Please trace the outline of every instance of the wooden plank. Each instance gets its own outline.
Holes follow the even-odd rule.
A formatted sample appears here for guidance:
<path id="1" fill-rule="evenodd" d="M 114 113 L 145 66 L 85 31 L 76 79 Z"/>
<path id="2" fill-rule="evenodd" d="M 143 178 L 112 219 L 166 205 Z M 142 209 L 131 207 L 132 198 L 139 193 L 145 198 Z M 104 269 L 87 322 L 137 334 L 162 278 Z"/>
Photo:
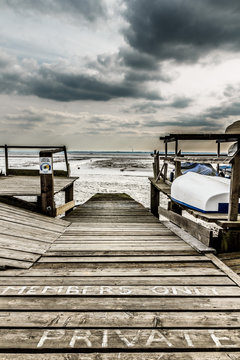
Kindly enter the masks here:
<path id="1" fill-rule="evenodd" d="M 32 262 L 22 261 L 20 260 L 8 259 L 0 257 L 0 267 L 5 267 L 18 268 L 27 269 L 31 267 L 32 266 Z"/>
<path id="2" fill-rule="evenodd" d="M 63 227 L 65 227 L 69 225 L 70 223 L 65 220 L 60 219 L 56 218 L 54 219 L 41 214 L 37 214 L 30 211 L 28 211 L 24 209 L 20 209 L 17 207 L 3 203 L 0 202 L 0 209 L 5 211 L 5 213 L 11 213 L 24 216 L 25 217 L 27 217 L 31 219 L 35 219 L 42 220 L 46 223 L 50 223 L 57 224 Z"/>
<path id="3" fill-rule="evenodd" d="M 134 285 L 124 286 L 102 286 L 90 285 L 78 286 L 69 284 L 71 285 L 49 286 L 42 285 L 34 286 L 0 286 L 0 296 L 28 296 L 28 295 L 41 297 L 52 296 L 58 297 L 63 296 L 81 297 L 88 296 L 100 297 L 103 296 L 134 297 L 138 296 L 163 298 L 168 297 L 196 297 L 200 298 L 205 297 L 211 298 L 212 297 L 233 297 L 240 296 L 240 288 L 236 286 L 165 286 L 161 285 L 157 286 L 138 286 Z"/>
<path id="4" fill-rule="evenodd" d="M 89 269 L 84 270 L 84 268 L 79 270 L 77 269 L 36 269 L 35 268 L 29 269 L 27 273 L 20 270 L 9 270 L 5 271 L 4 276 L 14 276 L 18 277 L 23 276 L 63 276 L 109 276 L 198 276 L 200 271 L 198 267 L 189 267 L 162 268 L 155 267 L 149 268 L 130 268 L 125 267 L 121 268 L 113 268 L 104 266 L 102 269 L 97 268 Z M 201 269 L 201 275 L 208 276 L 220 276 L 225 274 L 217 268 L 205 267 Z"/>
<path id="5" fill-rule="evenodd" d="M 158 223 L 158 220 L 154 218 L 146 216 L 143 220 L 142 217 L 138 218 L 135 217 L 131 218 L 127 216 L 113 216 L 115 217 L 109 216 L 105 216 L 104 218 L 104 222 L 107 223 L 132 223 L 134 220 L 134 223 L 143 223 L 141 222 L 148 223 Z M 103 221 L 102 217 L 91 216 L 87 217 L 87 216 L 82 218 L 80 217 L 74 217 L 71 212 L 66 218 L 70 221 L 73 222 L 79 222 L 79 223 L 83 222 L 88 223 L 93 223 L 91 222 L 98 223 Z"/>
<path id="6" fill-rule="evenodd" d="M 0 312 L 0 327 L 9 327 L 22 328 L 24 323 L 25 328 L 32 328 L 40 327 L 57 328 L 61 327 L 68 328 L 105 328 L 135 328 L 133 327 L 156 328 L 191 328 L 239 328 L 240 316 L 239 312 L 196 312 L 192 312 L 188 311 L 184 312 L 184 317 L 181 312 L 123 312 L 119 311 L 103 312 L 92 311 L 90 312 L 72 311 L 65 312 L 59 311 L 53 312 L 47 311 L 37 311 L 27 312 L 29 311 Z"/>
<path id="7" fill-rule="evenodd" d="M 236 285 L 233 281 L 226 276 L 200 276 L 200 275 L 191 277 L 187 276 L 127 276 L 117 276 L 119 277 L 111 276 L 106 277 L 102 276 L 92 277 L 81 276 L 83 277 L 75 276 L 67 276 L 63 277 L 55 276 L 34 276 L 28 275 L 15 277 L 9 276 L 5 276 L 5 270 L 3 274 L 0 278 L 0 285 L 18 285 L 37 285 L 35 286 L 44 285 L 50 286 L 67 285 L 107 285 L 116 285 L 120 286 L 141 285 L 143 286 L 148 285 L 164 285 L 168 286 L 172 285 L 195 286 L 193 285 L 200 286 L 209 285 L 213 286 L 224 285 Z"/>
<path id="8" fill-rule="evenodd" d="M 232 221 L 223 220 L 219 220 L 218 219 L 217 224 L 220 226 L 224 228 L 228 228 L 232 229 L 233 228 L 240 229 L 240 220 Z"/>
<path id="9" fill-rule="evenodd" d="M 192 329 L 185 330 L 177 329 L 173 330 L 149 329 L 107 329 L 81 329 L 77 330 L 73 329 L 28 329 L 24 330 L 20 329 L 8 329 L 6 330 L 0 329 L 0 349 L 28 349 L 89 349 L 155 349 L 162 350 L 187 349 L 191 350 L 195 349 L 216 350 L 230 348 L 235 349 L 239 349 L 240 345 L 240 330 L 233 329 L 225 330 L 213 329 L 209 330 L 201 329 L 192 330 Z"/>
<path id="10" fill-rule="evenodd" d="M 215 256 L 212 254 L 207 254 L 206 256 L 220 269 L 234 282 L 239 286 L 240 286 L 240 277 L 233 271 L 227 266 L 219 259 Z"/>
<path id="11" fill-rule="evenodd" d="M 160 206 L 158 210 L 160 215 L 162 215 L 167 218 L 176 225 L 203 243 L 204 245 L 209 246 L 211 243 L 211 241 L 213 234 L 212 230 L 208 229 L 202 225 L 195 222 L 176 213 L 172 211 L 166 209 Z"/>
<path id="12" fill-rule="evenodd" d="M 145 256 L 154 255 L 179 255 L 179 250 L 160 249 L 156 250 L 141 250 L 143 249 L 135 250 L 129 250 L 125 249 L 117 250 L 112 250 L 114 251 L 107 249 L 108 250 L 101 249 L 103 250 L 77 250 L 71 251 L 73 250 L 66 251 L 68 250 L 60 251 L 54 251 L 49 249 L 47 252 L 47 256 L 91 256 L 94 254 L 97 256 L 107 255 L 108 256 L 137 256 L 141 255 Z M 181 255 L 196 255 L 197 253 L 195 250 L 187 248 L 183 248 L 185 249 L 181 249 Z"/>
<path id="13" fill-rule="evenodd" d="M 71 201 L 70 201 L 63 205 L 56 208 L 55 211 L 55 216 L 57 216 L 61 215 L 71 209 L 75 206 L 75 201 L 73 200 Z"/>
<path id="14" fill-rule="evenodd" d="M 38 254 L 31 253 L 27 248 L 26 251 L 20 251 L 12 249 L 6 249 L 2 247 L 0 247 L 0 253 L 1 257 L 3 257 L 9 259 L 26 261 L 35 262 L 38 258 L 39 260 L 40 255 Z"/>
<path id="15" fill-rule="evenodd" d="M 201 356 L 198 352 L 159 352 L 152 352 L 150 353 L 142 350 L 140 354 L 135 352 L 114 352 L 102 353 L 100 354 L 95 352 L 93 353 L 74 353 L 74 354 L 66 352 L 62 353 L 59 352 L 55 353 L 35 353 L 14 353 L 14 359 L 19 360 L 46 360 L 46 358 L 49 360 L 67 360 L 65 359 L 74 360 L 100 360 L 99 356 L 101 356 L 101 360 L 151 360 L 192 360 L 238 360 L 240 356 L 240 352 L 220 352 L 218 349 L 218 352 L 201 352 Z M 0 360 L 13 360 L 13 353 L 0 353 Z"/>
<path id="16" fill-rule="evenodd" d="M 117 263 L 126 262 L 137 263 L 154 262 L 158 263 L 161 262 L 165 263 L 166 262 L 189 262 L 194 261 L 205 262 L 209 260 L 204 256 L 160 256 L 162 255 L 156 256 L 114 256 L 116 257 L 110 256 L 87 256 L 83 257 L 73 256 L 68 257 L 64 256 L 60 257 L 48 256 L 45 255 L 40 258 L 38 262 L 39 263 L 69 262 L 86 263 L 90 262 L 93 263 L 104 263 L 113 262 Z"/>
<path id="17" fill-rule="evenodd" d="M 200 253 L 214 253 L 217 251 L 213 248 L 209 247 L 205 245 L 201 242 L 175 225 L 168 221 L 163 221 L 164 225 L 172 231 L 178 236 L 185 241 L 185 243 L 190 245 L 192 248 L 196 250 Z"/>

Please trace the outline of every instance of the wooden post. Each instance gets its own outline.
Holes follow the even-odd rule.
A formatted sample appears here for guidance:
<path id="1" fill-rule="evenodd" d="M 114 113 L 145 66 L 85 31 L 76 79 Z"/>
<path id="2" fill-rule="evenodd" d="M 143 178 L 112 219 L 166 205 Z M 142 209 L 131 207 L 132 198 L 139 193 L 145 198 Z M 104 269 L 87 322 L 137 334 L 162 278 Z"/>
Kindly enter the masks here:
<path id="1" fill-rule="evenodd" d="M 180 161 L 176 161 L 175 164 L 175 178 L 176 178 L 182 175 L 181 170 L 181 162 Z"/>
<path id="2" fill-rule="evenodd" d="M 73 200 L 74 195 L 73 188 L 73 183 L 65 189 L 65 203 L 67 203 Z M 72 211 L 72 209 L 71 209 L 67 211 L 66 210 L 65 215 L 66 215 Z"/>
<path id="3" fill-rule="evenodd" d="M 176 138 L 175 143 L 175 154 L 177 157 L 178 151 L 178 141 Z"/>
<path id="4" fill-rule="evenodd" d="M 67 173 L 68 175 L 66 176 L 70 177 L 70 167 L 68 162 L 67 151 L 66 146 L 62 147 L 64 148 L 64 153 L 66 165 Z"/>
<path id="5" fill-rule="evenodd" d="M 159 152 L 155 150 L 154 151 L 154 158 L 153 167 L 154 179 L 157 180 L 157 177 L 158 179 L 160 169 L 159 164 Z"/>
<path id="6" fill-rule="evenodd" d="M 54 189 L 53 171 L 52 164 L 52 153 L 48 151 L 41 151 L 40 154 L 40 173 L 41 195 L 41 208 L 43 213 L 50 216 L 55 217 Z"/>
<path id="7" fill-rule="evenodd" d="M 236 221 L 238 218 L 239 197 L 240 193 L 240 150 L 238 150 L 236 154 L 230 162 L 232 163 L 232 172 L 230 188 L 229 207 L 228 216 L 228 220 L 231 221 Z"/>
<path id="8" fill-rule="evenodd" d="M 5 145 L 5 174 L 7 177 L 8 173 L 8 147 L 9 146 Z"/>
<path id="9" fill-rule="evenodd" d="M 220 141 L 217 141 L 217 157 L 221 156 L 220 155 Z M 221 165 L 217 164 L 217 174 L 219 174 L 219 170 L 220 166 Z"/>
<path id="10" fill-rule="evenodd" d="M 158 218 L 159 218 L 158 210 L 159 204 L 159 190 L 151 183 L 151 213 Z"/>

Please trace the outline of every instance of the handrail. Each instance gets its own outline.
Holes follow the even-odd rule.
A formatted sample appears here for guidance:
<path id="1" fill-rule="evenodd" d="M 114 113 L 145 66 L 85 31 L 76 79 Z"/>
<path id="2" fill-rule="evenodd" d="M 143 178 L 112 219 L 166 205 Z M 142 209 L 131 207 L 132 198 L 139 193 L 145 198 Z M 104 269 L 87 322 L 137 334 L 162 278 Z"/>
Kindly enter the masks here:
<path id="1" fill-rule="evenodd" d="M 5 149 L 5 172 L 7 176 L 9 174 L 9 170 L 12 171 L 18 172 L 19 170 L 20 169 L 9 169 L 9 163 L 8 159 L 9 159 L 8 153 L 8 149 L 42 149 L 42 151 L 47 151 L 52 154 L 60 152 L 64 152 L 64 155 L 66 167 L 66 171 L 68 178 L 70 175 L 70 171 L 67 154 L 67 150 L 65 145 L 58 146 L 54 146 L 38 145 L 37 146 L 33 145 L 10 145 L 4 144 L 6 145 L 0 145 L 0 148 Z M 39 155 L 41 152 L 40 150 Z M 27 170 L 30 171 L 32 170 Z M 34 172 L 33 170 L 32 173 Z"/>

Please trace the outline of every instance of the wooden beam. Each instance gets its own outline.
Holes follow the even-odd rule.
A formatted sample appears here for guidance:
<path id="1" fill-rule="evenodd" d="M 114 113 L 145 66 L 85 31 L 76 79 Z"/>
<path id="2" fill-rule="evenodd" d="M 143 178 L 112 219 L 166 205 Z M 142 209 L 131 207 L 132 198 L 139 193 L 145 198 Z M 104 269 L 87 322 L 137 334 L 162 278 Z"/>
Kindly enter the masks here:
<path id="1" fill-rule="evenodd" d="M 175 179 L 180 176 L 182 175 L 181 168 L 181 163 L 180 161 L 176 161 L 175 164 Z"/>
<path id="2" fill-rule="evenodd" d="M 8 173 L 8 147 L 6 144 L 4 148 L 5 154 L 5 174 L 7 177 Z"/>
<path id="3" fill-rule="evenodd" d="M 41 204 L 42 212 L 47 215 L 51 216 L 55 216 L 55 212 L 54 193 L 54 183 L 52 165 L 52 153 L 49 151 L 41 151 L 40 154 L 40 159 L 46 158 L 46 163 L 49 163 L 51 168 L 52 169 L 45 173 L 40 173 L 41 195 Z"/>
<path id="4" fill-rule="evenodd" d="M 158 218 L 159 217 L 158 212 L 159 201 L 160 197 L 159 194 L 159 190 L 151 183 L 150 185 L 151 189 L 151 212 L 154 216 Z"/>
<path id="5" fill-rule="evenodd" d="M 174 212 L 161 207 L 159 207 L 158 211 L 160 215 L 161 215 L 167 218 L 172 222 L 184 230 L 207 246 L 211 245 L 212 235 L 212 231 L 197 223 Z"/>
<path id="6" fill-rule="evenodd" d="M 232 160 L 231 159 L 232 167 L 232 173 L 230 187 L 229 202 L 228 221 L 236 221 L 238 218 L 239 197 L 240 193 L 240 151 L 238 150 L 236 154 Z"/>
<path id="7" fill-rule="evenodd" d="M 75 201 L 73 200 L 71 201 L 70 201 L 61 206 L 57 207 L 55 210 L 55 216 L 57 216 L 61 215 L 71 209 L 75 206 Z"/>
<path id="8" fill-rule="evenodd" d="M 69 203 L 69 202 L 73 201 L 74 196 L 74 192 L 73 189 L 74 191 L 73 184 L 75 183 L 71 183 L 65 190 L 65 203 Z M 66 209 L 66 211 L 65 215 L 69 214 L 70 213 L 72 208 L 68 208 L 70 209 Z"/>

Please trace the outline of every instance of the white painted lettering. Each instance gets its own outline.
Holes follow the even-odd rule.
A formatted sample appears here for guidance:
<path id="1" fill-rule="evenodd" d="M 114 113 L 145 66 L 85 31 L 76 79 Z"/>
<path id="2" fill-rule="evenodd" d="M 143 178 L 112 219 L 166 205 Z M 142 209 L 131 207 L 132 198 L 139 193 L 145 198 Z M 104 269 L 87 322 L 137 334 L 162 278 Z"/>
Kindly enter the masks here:
<path id="1" fill-rule="evenodd" d="M 191 290 L 186 287 L 180 288 L 172 287 L 172 292 L 174 295 L 178 295 L 180 293 L 191 295 L 192 294 Z"/>
<path id="2" fill-rule="evenodd" d="M 65 334 L 65 331 L 63 330 L 45 330 L 37 345 L 38 348 L 43 346 L 46 340 L 58 340 L 62 338 Z"/>
<path id="3" fill-rule="evenodd" d="M 216 347 L 220 348 L 221 347 L 229 347 L 229 348 L 233 347 L 237 347 L 237 344 L 232 343 L 230 344 L 225 343 L 226 341 L 228 342 L 232 342 L 232 341 L 228 336 L 224 336 L 220 337 L 216 335 L 214 330 L 208 330 L 212 339 L 214 342 L 216 346 Z M 223 341 L 224 341 L 224 344 L 220 342 Z"/>
<path id="4" fill-rule="evenodd" d="M 101 286 L 100 289 L 100 295 L 104 295 L 104 293 L 111 294 L 111 295 L 114 294 L 114 293 L 111 287 L 107 286 Z"/>
<path id="5" fill-rule="evenodd" d="M 56 292 L 61 293 L 63 291 L 64 287 L 63 286 L 59 286 L 58 289 L 58 291 Z"/>
<path id="6" fill-rule="evenodd" d="M 158 330 L 152 330 L 150 335 L 146 343 L 146 347 L 150 346 L 155 342 L 162 342 L 166 343 L 169 347 L 171 347 L 173 346 L 171 342 Z"/>
<path id="7" fill-rule="evenodd" d="M 57 288 L 49 286 L 45 286 L 41 292 L 43 294 L 44 294 L 49 291 L 53 291 Z"/>
<path id="8" fill-rule="evenodd" d="M 21 286 L 19 290 L 19 287 L 13 287 L 9 286 L 7 287 L 2 291 L 1 295 L 3 295 L 12 290 L 13 291 L 17 291 L 15 292 L 21 291 L 22 287 Z M 27 286 L 23 287 L 25 290 L 26 287 Z"/>
<path id="9" fill-rule="evenodd" d="M 87 294 L 88 290 L 91 289 L 91 286 L 84 286 L 82 292 L 83 295 Z"/>
<path id="10" fill-rule="evenodd" d="M 189 334 L 186 332 L 184 332 L 184 337 L 187 343 L 188 347 L 194 347 L 194 346 L 191 339 Z"/>
<path id="11" fill-rule="evenodd" d="M 31 286 L 26 292 L 27 295 L 36 294 L 40 287 L 38 286 Z"/>
<path id="12" fill-rule="evenodd" d="M 102 345 L 103 348 L 107 348 L 108 346 L 108 330 L 103 330 L 103 334 Z"/>
<path id="13" fill-rule="evenodd" d="M 132 293 L 132 289 L 131 289 L 124 287 L 120 287 L 120 294 L 123 295 L 128 295 Z"/>
<path id="14" fill-rule="evenodd" d="M 135 336 L 131 340 L 127 339 L 125 335 L 124 336 L 120 330 L 115 330 L 115 332 L 127 347 L 134 347 L 139 339 L 140 333 L 141 335 L 141 330 L 138 330 Z"/>
<path id="15" fill-rule="evenodd" d="M 153 292 L 159 295 L 165 295 L 169 294 L 169 289 L 167 287 L 161 286 L 157 286 L 153 288 L 152 287 L 152 292 Z"/>
<path id="16" fill-rule="evenodd" d="M 66 291 L 66 294 L 69 295 L 79 295 L 79 287 L 77 286 L 69 286 Z"/>
<path id="17" fill-rule="evenodd" d="M 76 341 L 84 342 L 89 348 L 92 347 L 92 343 L 89 339 L 89 338 L 91 335 L 91 331 L 89 330 L 75 330 L 69 345 L 70 345 L 70 347 L 74 348 L 75 346 Z"/>

